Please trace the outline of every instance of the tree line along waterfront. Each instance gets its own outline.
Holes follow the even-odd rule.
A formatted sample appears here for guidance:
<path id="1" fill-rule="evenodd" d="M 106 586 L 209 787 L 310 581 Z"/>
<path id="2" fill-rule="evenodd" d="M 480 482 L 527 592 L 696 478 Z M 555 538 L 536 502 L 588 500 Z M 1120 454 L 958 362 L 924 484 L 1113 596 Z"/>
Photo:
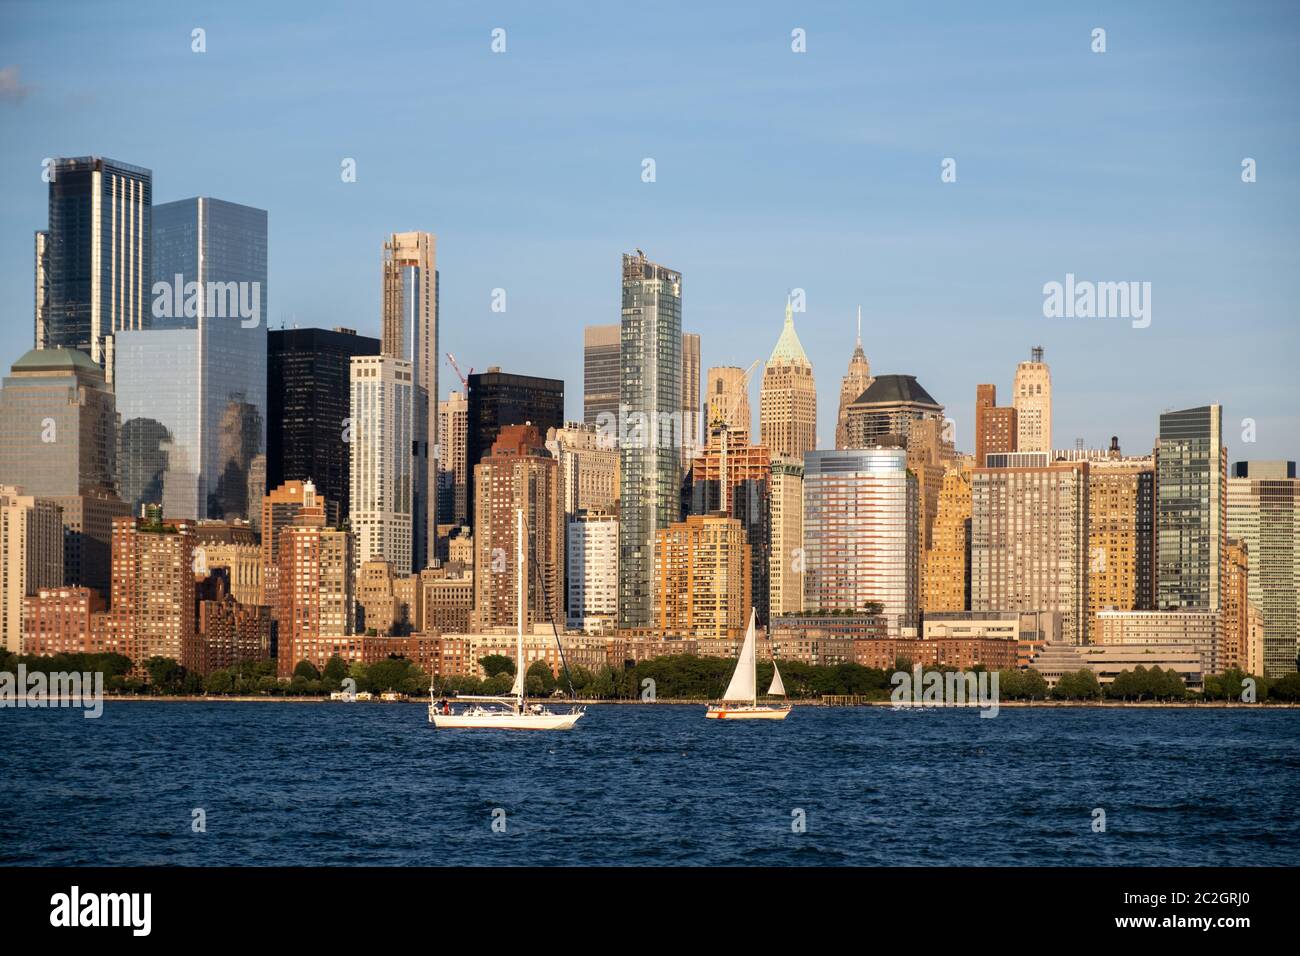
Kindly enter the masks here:
<path id="1" fill-rule="evenodd" d="M 40 657 L 0 651 L 0 672 L 16 673 L 20 663 L 27 673 L 103 672 L 105 694 L 117 696 L 252 696 L 298 698 L 323 697 L 346 688 L 345 679 L 356 683 L 348 689 L 376 694 L 390 691 L 420 697 L 430 690 L 431 677 L 406 658 L 394 657 L 367 664 L 348 664 L 336 655 L 321 669 L 301 660 L 290 678 L 276 678 L 274 661 L 249 662 L 202 676 L 165 657 L 150 657 L 137 672 L 129 658 L 119 654 L 62 654 Z M 1250 699 L 1251 680 L 1255 702 L 1300 702 L 1300 673 L 1272 680 L 1234 670 L 1205 677 L 1203 689 L 1188 689 L 1176 672 L 1137 667 L 1104 686 L 1090 669 L 1064 674 L 1053 688 L 1036 669 L 1010 669 L 998 671 L 998 697 L 1007 701 L 1237 701 Z M 533 698 L 569 693 L 588 700 L 712 700 L 721 696 L 735 663 L 730 659 L 678 654 L 641 661 L 621 669 L 606 667 L 595 670 L 576 665 L 557 678 L 545 662 L 534 662 L 525 673 L 526 693 Z M 854 664 L 811 665 L 794 661 L 782 663 L 782 677 L 789 699 L 813 702 L 828 696 L 884 701 L 891 698 L 893 673 L 914 670 L 912 661 L 900 657 L 891 671 Z M 486 677 L 436 677 L 431 681 L 435 695 L 508 694 L 514 679 L 514 661 L 500 654 L 479 659 Z M 772 662 L 758 662 L 759 686 L 767 686 L 772 677 Z M 955 673 L 952 667 L 925 667 L 924 672 Z"/>

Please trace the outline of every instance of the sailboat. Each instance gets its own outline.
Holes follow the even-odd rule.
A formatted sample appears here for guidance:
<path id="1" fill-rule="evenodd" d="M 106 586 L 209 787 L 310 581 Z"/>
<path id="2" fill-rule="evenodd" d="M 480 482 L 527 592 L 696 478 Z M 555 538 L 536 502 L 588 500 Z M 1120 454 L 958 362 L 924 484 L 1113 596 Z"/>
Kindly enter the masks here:
<path id="1" fill-rule="evenodd" d="M 747 719 L 784 720 L 792 709 L 789 704 L 767 705 L 757 703 L 756 640 L 756 614 L 751 608 L 751 617 L 733 676 L 721 700 L 708 705 L 705 718 L 730 720 Z M 773 678 L 768 690 L 768 696 L 785 696 L 785 688 L 773 658 Z"/>
<path id="2" fill-rule="evenodd" d="M 540 703 L 526 704 L 525 698 L 524 623 L 527 617 L 527 556 L 525 548 L 528 535 L 523 508 L 517 512 L 518 620 L 514 682 L 509 694 L 496 696 L 465 695 L 455 699 L 469 704 L 458 713 L 454 711 L 450 701 L 436 701 L 431 683 L 428 721 L 438 728 L 510 729 L 515 730 L 570 730 L 584 714 L 584 708 L 574 706 L 566 713 L 555 713 Z"/>

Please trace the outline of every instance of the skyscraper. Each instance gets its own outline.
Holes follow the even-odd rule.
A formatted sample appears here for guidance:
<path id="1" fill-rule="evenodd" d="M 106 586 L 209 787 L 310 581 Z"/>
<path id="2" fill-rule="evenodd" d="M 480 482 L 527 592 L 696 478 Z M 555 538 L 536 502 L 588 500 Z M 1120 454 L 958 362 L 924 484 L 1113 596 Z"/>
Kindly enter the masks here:
<path id="1" fill-rule="evenodd" d="M 1050 370 L 1043 360 L 1043 347 L 1034 347 L 1031 352 L 1031 360 L 1018 364 L 1013 385 L 1013 405 L 1015 409 L 1017 434 L 1015 449 L 1022 452 L 1050 452 L 1052 448 L 1052 398 Z M 977 461 L 977 465 L 982 467 L 984 463 Z"/>
<path id="2" fill-rule="evenodd" d="M 760 387 L 760 443 L 767 447 L 774 457 L 798 457 L 816 448 L 816 391 L 812 367 L 795 332 L 791 303 L 787 301 L 783 331 L 765 367 Z"/>
<path id="3" fill-rule="evenodd" d="M 464 526 L 468 520 L 468 492 L 470 480 L 467 458 L 468 423 L 468 402 L 464 392 L 451 390 L 446 399 L 439 403 L 439 452 L 437 458 L 438 488 L 438 523 L 441 536 L 443 528 Z"/>
<path id="4" fill-rule="evenodd" d="M 436 237 L 428 232 L 393 233 L 384 246 L 383 275 L 382 354 L 409 362 L 415 388 L 412 396 L 415 430 L 412 440 L 414 463 L 411 506 L 412 524 L 412 555 L 416 571 L 428 566 L 436 536 L 437 473 L 433 459 L 438 440 L 439 274 L 436 267 Z"/>
<path id="5" fill-rule="evenodd" d="M 803 611 L 803 592 L 804 560 L 803 553 L 804 512 L 803 497 L 804 469 L 802 459 L 779 458 L 772 460 L 769 499 L 770 552 L 769 557 L 769 621 L 779 615 Z"/>
<path id="6" fill-rule="evenodd" d="M 161 205 L 153 210 L 153 279 L 149 324 L 144 328 L 114 335 L 115 394 L 123 431 L 120 458 L 131 483 L 123 482 L 123 495 L 134 508 L 160 501 L 171 518 L 248 518 L 249 475 L 255 458 L 265 453 L 266 388 L 267 212 L 210 198 L 194 198 Z"/>
<path id="7" fill-rule="evenodd" d="M 619 627 L 645 627 L 652 623 L 655 533 L 678 519 L 680 511 L 682 372 L 682 275 L 650 260 L 639 250 L 622 258 L 622 296 L 620 404 L 620 480 Z"/>
<path id="8" fill-rule="evenodd" d="M 682 333 L 682 421 L 683 425 L 682 452 L 683 467 L 688 468 L 701 444 L 701 393 L 701 336 L 694 333 Z"/>
<path id="9" fill-rule="evenodd" d="M 1012 452 L 1017 450 L 1018 429 L 1016 408 L 1012 406 L 999 407 L 996 403 L 996 386 L 992 384 L 978 384 L 975 413 L 975 465 L 981 467 L 985 464 L 986 454 Z"/>
<path id="10" fill-rule="evenodd" d="M 858 331 L 855 346 L 845 375 L 842 379 L 837 420 L 835 447 L 841 449 L 851 447 L 848 437 L 848 409 L 870 386 L 874 380 L 870 372 L 870 366 L 862 347 L 861 330 L 861 308 L 858 307 Z"/>
<path id="11" fill-rule="evenodd" d="M 117 432 L 115 400 L 100 370 L 85 352 L 73 349 L 49 348 L 32 350 L 15 363 L 0 392 L 0 485 L 17 485 L 26 493 L 53 500 L 62 510 L 64 534 L 64 584 L 89 586 L 108 593 L 112 518 L 130 513 L 130 507 L 117 496 Z"/>
<path id="12" fill-rule="evenodd" d="M 335 526 L 350 514 L 350 453 L 344 434 L 351 413 L 350 359 L 356 355 L 379 355 L 381 341 L 342 327 L 331 330 L 309 328 L 273 330 L 268 333 L 268 398 L 267 487 L 275 488 L 290 480 L 312 481 L 327 504 L 327 520 Z"/>
<path id="13" fill-rule="evenodd" d="M 49 314 L 49 230 L 37 230 L 34 234 L 34 347 L 39 350 L 49 347 L 47 326 Z"/>
<path id="14" fill-rule="evenodd" d="M 804 605 L 806 611 L 862 611 L 871 601 L 881 604 L 890 637 L 899 637 L 918 626 L 919 505 L 916 478 L 908 471 L 906 450 L 899 448 L 864 448 L 841 450 L 818 450 L 804 454 Z"/>
<path id="15" fill-rule="evenodd" d="M 699 639 L 738 639 L 744 636 L 750 614 L 751 582 L 749 550 L 745 531 L 738 520 L 720 515 L 691 515 L 681 522 L 675 522 L 656 532 L 654 618 L 656 633 L 667 637 Z"/>
<path id="16" fill-rule="evenodd" d="M 705 435 L 717 424 L 722 423 L 726 425 L 731 435 L 744 443 L 748 443 L 752 432 L 752 415 L 748 391 L 749 376 L 743 368 L 731 366 L 709 368 L 707 376 L 706 396 Z"/>
<path id="17" fill-rule="evenodd" d="M 534 425 L 541 435 L 564 424 L 564 382 L 555 378 L 543 378 L 533 375 L 516 375 L 493 364 L 485 371 L 469 376 L 468 417 L 465 428 L 465 461 L 470 484 L 467 502 L 470 526 L 474 525 L 474 509 L 478 496 L 474 489 L 474 468 L 491 449 L 502 429 L 509 425 Z"/>
<path id="18" fill-rule="evenodd" d="M 602 325 L 589 325 L 584 328 L 584 423 L 590 427 L 605 424 L 607 428 L 616 426 L 620 396 L 620 345 L 621 329 L 619 323 Z M 608 416 L 602 421 L 601 414 Z"/>
<path id="19" fill-rule="evenodd" d="M 165 657 L 180 662 L 195 633 L 196 620 L 193 523 L 165 519 L 155 506 L 146 517 L 120 517 L 113 521 L 113 556 L 110 612 L 117 638 L 138 672 L 142 672 L 145 661 L 154 656 Z"/>
<path id="20" fill-rule="evenodd" d="M 261 550 L 263 597 L 275 616 L 279 613 L 278 589 L 280 552 L 280 540 L 284 529 L 292 525 L 294 518 L 305 508 L 319 508 L 322 515 L 328 515 L 326 502 L 318 497 L 313 481 L 290 480 L 271 489 L 263 498 L 261 524 Z"/>
<path id="21" fill-rule="evenodd" d="M 863 448 L 882 443 L 906 447 L 913 422 L 931 420 L 942 423 L 944 419 L 944 409 L 912 375 L 884 375 L 874 378 L 872 384 L 847 408 L 846 423 L 846 435 L 849 448 Z"/>
<path id="22" fill-rule="evenodd" d="M 968 611 L 971 605 L 971 567 L 970 563 L 972 494 L 970 467 L 950 467 L 944 475 L 938 498 L 936 518 L 933 527 L 930 547 L 925 553 L 922 607 L 925 613 Z"/>
<path id="23" fill-rule="evenodd" d="M 1225 517 L 1227 466 L 1222 436 L 1222 406 L 1211 405 L 1161 414 L 1156 454 L 1156 509 L 1157 607 L 1161 610 L 1192 610 L 1216 612 L 1220 610 L 1227 532 Z"/>
<path id="24" fill-rule="evenodd" d="M 567 557 L 566 578 L 568 601 L 567 623 L 570 628 L 579 629 L 586 633 L 600 633 L 612 630 L 616 622 L 618 567 L 618 521 L 615 515 L 598 511 L 583 511 L 569 520 L 567 527 Z"/>
<path id="25" fill-rule="evenodd" d="M 1152 610 L 1155 606 L 1155 463 L 1152 457 L 1120 457 L 1117 441 L 1113 441 L 1114 456 L 1090 461 L 1088 484 L 1089 509 L 1088 642 L 1097 643 L 1101 627 L 1097 616 L 1103 610 Z"/>
<path id="26" fill-rule="evenodd" d="M 278 624 L 277 669 L 279 677 L 290 677 L 299 661 L 306 660 L 321 669 L 335 654 L 348 663 L 360 662 L 357 642 L 349 639 L 353 632 L 355 597 L 355 575 L 352 533 L 327 526 L 323 505 L 311 493 L 278 538 L 277 575 L 280 585 L 276 594 L 275 617 Z"/>
<path id="27" fill-rule="evenodd" d="M 1248 586 L 1250 603 L 1259 608 L 1263 621 L 1263 652 L 1264 676 L 1279 677 L 1296 670 L 1297 657 L 1300 652 L 1300 480 L 1297 476 L 1295 461 L 1235 461 L 1227 486 L 1227 534 L 1241 540 L 1249 554 Z"/>
<path id="28" fill-rule="evenodd" d="M 385 355 L 351 357 L 350 527 L 355 539 L 355 565 L 376 560 L 388 561 L 399 574 L 422 570 L 413 564 L 414 462 L 411 452 L 416 434 L 414 369 L 407 360 Z"/>
<path id="29" fill-rule="evenodd" d="M 490 453 L 475 467 L 475 619 L 479 628 L 514 627 L 518 624 L 519 593 L 517 551 L 519 509 L 524 511 L 528 541 L 523 544 L 529 567 L 524 570 L 527 593 L 525 631 L 531 631 L 533 625 L 565 617 L 563 572 L 565 541 L 563 516 L 560 507 L 557 461 L 547 454 L 536 426 L 514 425 L 503 428 Z"/>
<path id="30" fill-rule="evenodd" d="M 121 330 L 149 327 L 149 291 L 153 276 L 151 261 L 152 174 L 149 170 L 101 157 L 57 158 L 50 168 L 47 252 L 48 309 L 42 346 L 82 349 L 104 370 L 110 384 L 115 374 L 108 360 L 108 338 Z"/>
<path id="31" fill-rule="evenodd" d="M 62 586 L 64 568 L 62 518 L 59 506 L 50 500 L 22 494 L 21 489 L 0 484 L 0 646 L 15 654 L 22 652 L 23 598 L 36 595 L 40 589 Z"/>
<path id="32" fill-rule="evenodd" d="M 1071 644 L 1084 644 L 1087 608 L 1088 462 L 1050 462 L 1048 452 L 991 454 L 985 466 L 973 470 L 971 533 L 971 610 L 976 611 L 1056 611 L 1062 615 L 1062 639 Z"/>

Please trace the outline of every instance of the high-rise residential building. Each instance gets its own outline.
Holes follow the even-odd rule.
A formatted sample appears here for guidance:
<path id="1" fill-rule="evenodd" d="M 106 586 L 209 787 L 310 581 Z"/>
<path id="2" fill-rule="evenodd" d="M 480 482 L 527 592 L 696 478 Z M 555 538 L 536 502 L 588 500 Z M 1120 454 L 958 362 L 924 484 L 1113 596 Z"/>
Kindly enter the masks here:
<path id="1" fill-rule="evenodd" d="M 619 492 L 619 452 L 611 437 L 597 427 L 570 422 L 561 428 L 552 428 L 547 431 L 545 447 L 559 464 L 561 508 L 567 519 L 586 510 L 612 513 L 616 510 Z"/>
<path id="2" fill-rule="evenodd" d="M 265 453 L 267 372 L 267 213 L 262 210 L 210 198 L 193 198 L 156 206 L 153 211 L 153 282 L 147 327 L 114 335 L 114 389 L 122 427 L 119 454 L 124 474 L 123 497 L 136 509 L 145 504 L 161 502 L 170 518 L 247 518 L 258 502 L 249 500 L 249 476 L 254 460 Z"/>
<path id="3" fill-rule="evenodd" d="M 745 531 L 749 549 L 752 578 L 750 592 L 753 607 L 761 626 L 768 623 L 770 588 L 770 491 L 772 479 L 772 460 L 765 445 L 747 445 L 745 432 L 732 433 L 725 422 L 710 425 L 707 444 L 696 459 L 692 473 L 690 513 L 695 515 L 718 514 L 737 519 Z"/>
<path id="4" fill-rule="evenodd" d="M 1227 473 L 1226 451 L 1222 435 L 1222 405 L 1209 405 L 1160 415 L 1156 459 L 1156 511 L 1157 607 L 1162 610 L 1220 611 L 1221 606 L 1227 527 L 1225 518 Z"/>
<path id="5" fill-rule="evenodd" d="M 1014 406 L 996 406 L 996 386 L 992 384 L 978 384 L 975 411 L 975 464 L 983 467 L 988 453 L 1004 453 L 1017 451 L 1018 428 L 1017 423 L 1017 412 Z"/>
<path id="6" fill-rule="evenodd" d="M 358 566 L 372 560 L 387 560 L 400 574 L 422 569 L 415 565 L 415 459 L 412 454 L 418 426 L 414 418 L 417 406 L 413 367 L 407 360 L 386 355 L 374 356 L 354 356 L 351 360 L 350 508 L 349 523 L 355 539 L 355 560 Z"/>
<path id="7" fill-rule="evenodd" d="M 701 338 L 699 334 L 684 332 L 682 336 L 682 373 L 681 377 L 682 405 L 682 459 L 684 468 L 688 468 L 701 444 Z"/>
<path id="8" fill-rule="evenodd" d="M 193 524 L 165 518 L 158 507 L 150 507 L 145 517 L 122 517 L 113 521 L 113 554 L 110 611 L 118 639 L 137 672 L 142 672 L 146 661 L 156 656 L 181 662 L 186 648 L 194 638 L 196 620 Z"/>
<path id="9" fill-rule="evenodd" d="M 380 340 L 357 334 L 354 330 L 341 327 L 329 330 L 315 328 L 270 330 L 267 339 L 268 434 L 266 488 L 276 488 L 288 481 L 311 481 L 328 504 L 327 519 L 336 526 L 349 516 L 350 508 L 350 451 L 345 436 L 349 426 L 351 393 L 350 365 L 353 355 L 380 355 Z"/>
<path id="10" fill-rule="evenodd" d="M 313 508 L 319 507 L 328 524 L 328 506 L 324 499 L 318 496 L 313 481 L 289 480 L 270 490 L 265 496 L 262 503 L 261 535 L 262 585 L 264 603 L 272 608 L 272 614 L 278 614 L 279 607 L 278 592 L 280 549 L 280 539 L 285 529 L 293 524 L 294 519 L 304 507 Z M 337 526 L 329 522 L 330 527 Z"/>
<path id="11" fill-rule="evenodd" d="M 34 234 L 34 348 L 44 349 L 49 347 L 48 336 L 49 301 L 49 230 L 37 230 Z"/>
<path id="12" fill-rule="evenodd" d="M 53 500 L 62 510 L 64 526 L 64 583 L 108 591 L 112 518 L 130 513 L 130 507 L 117 496 L 117 429 L 115 400 L 99 369 L 85 352 L 73 349 L 49 348 L 30 351 L 16 362 L 0 390 L 0 484 L 20 487 L 26 493 Z"/>
<path id="13" fill-rule="evenodd" d="M 1257 607 L 1263 621 L 1263 676 L 1276 677 L 1295 671 L 1300 641 L 1300 483 L 1294 461 L 1243 461 L 1234 463 L 1232 474 L 1227 483 L 1227 534 L 1243 542 L 1249 553 L 1249 601 Z"/>
<path id="14" fill-rule="evenodd" d="M 760 441 L 776 457 L 798 457 L 816 448 L 816 391 L 812 366 L 795 332 L 791 302 L 787 301 L 783 330 L 764 369 L 760 387 Z"/>
<path id="15" fill-rule="evenodd" d="M 739 521 L 719 515 L 691 515 L 681 522 L 675 522 L 656 532 L 654 622 L 656 633 L 662 637 L 700 639 L 737 639 L 743 637 L 750 617 L 750 590 L 749 547 L 744 529 Z"/>
<path id="16" fill-rule="evenodd" d="M 467 458 L 468 423 L 468 403 L 465 393 L 452 389 L 446 399 L 439 403 L 439 446 L 436 458 L 438 479 L 438 515 L 439 536 L 443 535 L 442 529 L 466 525 L 468 518 L 468 495 L 470 476 Z"/>
<path id="17" fill-rule="evenodd" d="M 1084 644 L 1087 615 L 1088 482 L 1089 462 L 1051 462 L 1047 452 L 990 454 L 985 466 L 974 468 L 972 481 L 971 606 L 973 611 L 1055 611 L 1061 613 L 1063 641 L 1070 644 Z"/>
<path id="18" fill-rule="evenodd" d="M 769 621 L 780 615 L 801 612 L 804 606 L 803 595 L 804 560 L 803 555 L 803 495 L 804 467 L 802 459 L 778 458 L 772 460 L 769 493 L 770 552 L 769 557 Z"/>
<path id="19" fill-rule="evenodd" d="M 37 595 L 42 588 L 62 587 L 64 568 L 62 515 L 60 507 L 51 500 L 23 494 L 20 488 L 0 484 L 0 646 L 13 653 L 22 653 L 23 604 L 26 597 Z"/>
<path id="20" fill-rule="evenodd" d="M 718 424 L 725 424 L 732 435 L 744 443 L 748 443 L 752 427 L 752 416 L 749 398 L 749 376 L 746 370 L 733 366 L 711 367 L 707 374 L 706 396 L 705 435 Z"/>
<path id="21" fill-rule="evenodd" d="M 804 455 L 804 611 L 864 610 L 871 602 L 881 605 L 890 637 L 914 636 L 918 622 L 919 538 L 916 529 L 920 519 L 916 477 L 909 473 L 905 449 L 881 447 L 814 451 Z"/>
<path id="22" fill-rule="evenodd" d="M 972 497 L 971 472 L 968 467 L 953 466 L 945 472 L 939 494 L 935 521 L 932 529 L 931 546 L 925 553 L 925 572 L 923 576 L 922 608 L 926 613 L 967 611 L 971 606 L 971 567 L 970 562 Z"/>
<path id="23" fill-rule="evenodd" d="M 306 660 L 321 669 L 335 655 L 349 663 L 361 660 L 356 642 L 350 638 L 353 633 L 355 590 L 353 536 L 347 531 L 328 526 L 323 505 L 307 485 L 304 502 L 287 526 L 278 535 L 277 575 L 279 583 L 274 610 L 278 628 L 277 655 L 279 677 L 290 677 L 298 662 Z"/>
<path id="24" fill-rule="evenodd" d="M 870 372 L 870 365 L 863 350 L 861 335 L 861 307 L 858 311 L 858 331 L 854 351 L 850 359 L 847 371 L 841 382 L 839 405 L 836 430 L 835 448 L 842 449 L 851 447 L 848 432 L 848 410 L 870 386 L 874 380 Z"/>
<path id="25" fill-rule="evenodd" d="M 913 421 L 935 421 L 943 425 L 944 409 L 912 375 L 883 375 L 875 378 L 872 383 L 848 408 L 846 419 L 848 448 L 873 447 L 882 443 L 906 448 Z"/>
<path id="26" fill-rule="evenodd" d="M 543 437 L 551 429 L 564 425 L 564 384 L 562 380 L 502 372 L 499 367 L 491 366 L 485 372 L 468 375 L 466 460 L 470 485 L 467 499 L 468 521 L 473 526 L 476 495 L 473 485 L 476 465 L 489 453 L 504 426 L 532 424 Z"/>
<path id="27" fill-rule="evenodd" d="M 590 634 L 611 632 L 616 626 L 618 586 L 618 520 L 614 514 L 598 511 L 581 511 L 569 519 L 567 526 L 567 626 Z"/>
<path id="28" fill-rule="evenodd" d="M 50 167 L 48 235 L 46 239 L 46 277 L 48 295 L 42 347 L 79 349 L 87 353 L 113 383 L 109 339 L 120 331 L 149 327 L 152 241 L 152 175 L 150 170 L 101 157 L 57 158 Z"/>
<path id="29" fill-rule="evenodd" d="M 1050 369 L 1043 361 L 1043 348 L 1036 347 L 1031 350 L 1031 359 L 1018 365 L 1013 384 L 1013 404 L 1016 422 L 1016 441 L 1015 450 L 1023 452 L 1050 452 L 1052 448 L 1052 397 Z M 984 462 L 977 462 L 980 467 Z"/>
<path id="30" fill-rule="evenodd" d="M 1088 608 L 1087 643 L 1096 643 L 1099 627 L 1097 616 L 1102 610 L 1150 610 L 1155 608 L 1155 463 L 1152 457 L 1121 457 L 1116 439 L 1112 439 L 1112 457 L 1094 459 L 1089 462 L 1088 497 Z"/>
<path id="31" fill-rule="evenodd" d="M 484 457 L 475 468 L 474 490 L 476 495 L 474 535 L 475 561 L 475 620 L 479 628 L 517 627 L 519 606 L 518 513 L 523 509 L 528 539 L 523 548 L 529 566 L 524 571 L 527 593 L 525 631 L 530 631 L 534 625 L 560 620 L 565 613 L 564 595 L 565 523 L 561 509 L 557 461 L 547 454 L 537 427 L 530 425 L 510 425 L 502 429 L 488 456 Z"/>
<path id="32" fill-rule="evenodd" d="M 418 571 L 428 565 L 436 538 L 437 477 L 434 457 L 440 438 L 438 431 L 439 275 L 436 266 L 436 237 L 428 232 L 393 233 L 384 245 L 383 274 L 382 354 L 409 362 L 414 386 L 412 401 L 415 432 L 412 439 L 413 469 L 411 500 L 413 565 Z"/>
<path id="33" fill-rule="evenodd" d="M 612 430 L 616 437 L 620 394 L 620 377 L 621 373 L 620 352 L 621 326 L 617 323 L 600 325 L 589 325 L 584 327 L 584 424 L 591 426 L 604 426 L 607 431 Z"/>
<path id="34" fill-rule="evenodd" d="M 1220 643 L 1218 651 L 1218 662 L 1220 670 L 1241 669 L 1247 661 L 1249 650 L 1250 605 L 1249 594 L 1250 558 L 1248 545 L 1242 540 L 1229 538 L 1226 546 L 1224 602 L 1220 627 Z"/>
<path id="35" fill-rule="evenodd" d="M 224 568 L 216 569 L 197 585 L 197 624 L 193 642 L 185 652 L 181 662 L 184 667 L 204 676 L 220 669 L 229 669 L 242 663 L 271 660 L 273 626 L 270 609 L 264 606 L 248 606 L 239 602 L 232 594 L 228 575 Z"/>
<path id="36" fill-rule="evenodd" d="M 618 624 L 622 627 L 648 627 L 653 621 L 655 532 L 678 520 L 681 509 L 682 310 L 682 274 L 651 261 L 640 250 L 622 257 L 622 297 L 620 401 L 620 523 Z"/>

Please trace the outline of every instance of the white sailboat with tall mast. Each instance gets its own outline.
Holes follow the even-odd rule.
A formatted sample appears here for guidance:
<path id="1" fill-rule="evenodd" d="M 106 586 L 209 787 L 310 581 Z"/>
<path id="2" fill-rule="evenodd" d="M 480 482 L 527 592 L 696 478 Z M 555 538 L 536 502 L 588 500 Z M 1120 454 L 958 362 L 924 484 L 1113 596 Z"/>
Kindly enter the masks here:
<path id="1" fill-rule="evenodd" d="M 496 696 L 469 695 L 457 697 L 456 702 L 466 701 L 467 706 L 458 713 L 454 711 L 451 701 L 437 702 L 431 683 L 428 720 L 438 728 L 511 729 L 518 730 L 570 730 L 586 711 L 576 705 L 566 713 L 555 713 L 540 703 L 526 704 L 525 693 L 524 627 L 527 616 L 527 573 L 528 559 L 527 552 L 528 530 L 522 507 L 517 514 L 518 618 L 514 681 L 509 694 Z"/>
<path id="2" fill-rule="evenodd" d="M 708 705 L 705 718 L 732 720 L 747 719 L 784 720 L 789 714 L 792 706 L 787 703 L 779 705 L 759 704 L 757 697 L 757 659 L 756 614 L 751 608 L 751 617 L 733 676 L 721 700 Z M 785 696 L 785 690 L 774 657 L 773 662 L 773 677 L 766 696 Z"/>

